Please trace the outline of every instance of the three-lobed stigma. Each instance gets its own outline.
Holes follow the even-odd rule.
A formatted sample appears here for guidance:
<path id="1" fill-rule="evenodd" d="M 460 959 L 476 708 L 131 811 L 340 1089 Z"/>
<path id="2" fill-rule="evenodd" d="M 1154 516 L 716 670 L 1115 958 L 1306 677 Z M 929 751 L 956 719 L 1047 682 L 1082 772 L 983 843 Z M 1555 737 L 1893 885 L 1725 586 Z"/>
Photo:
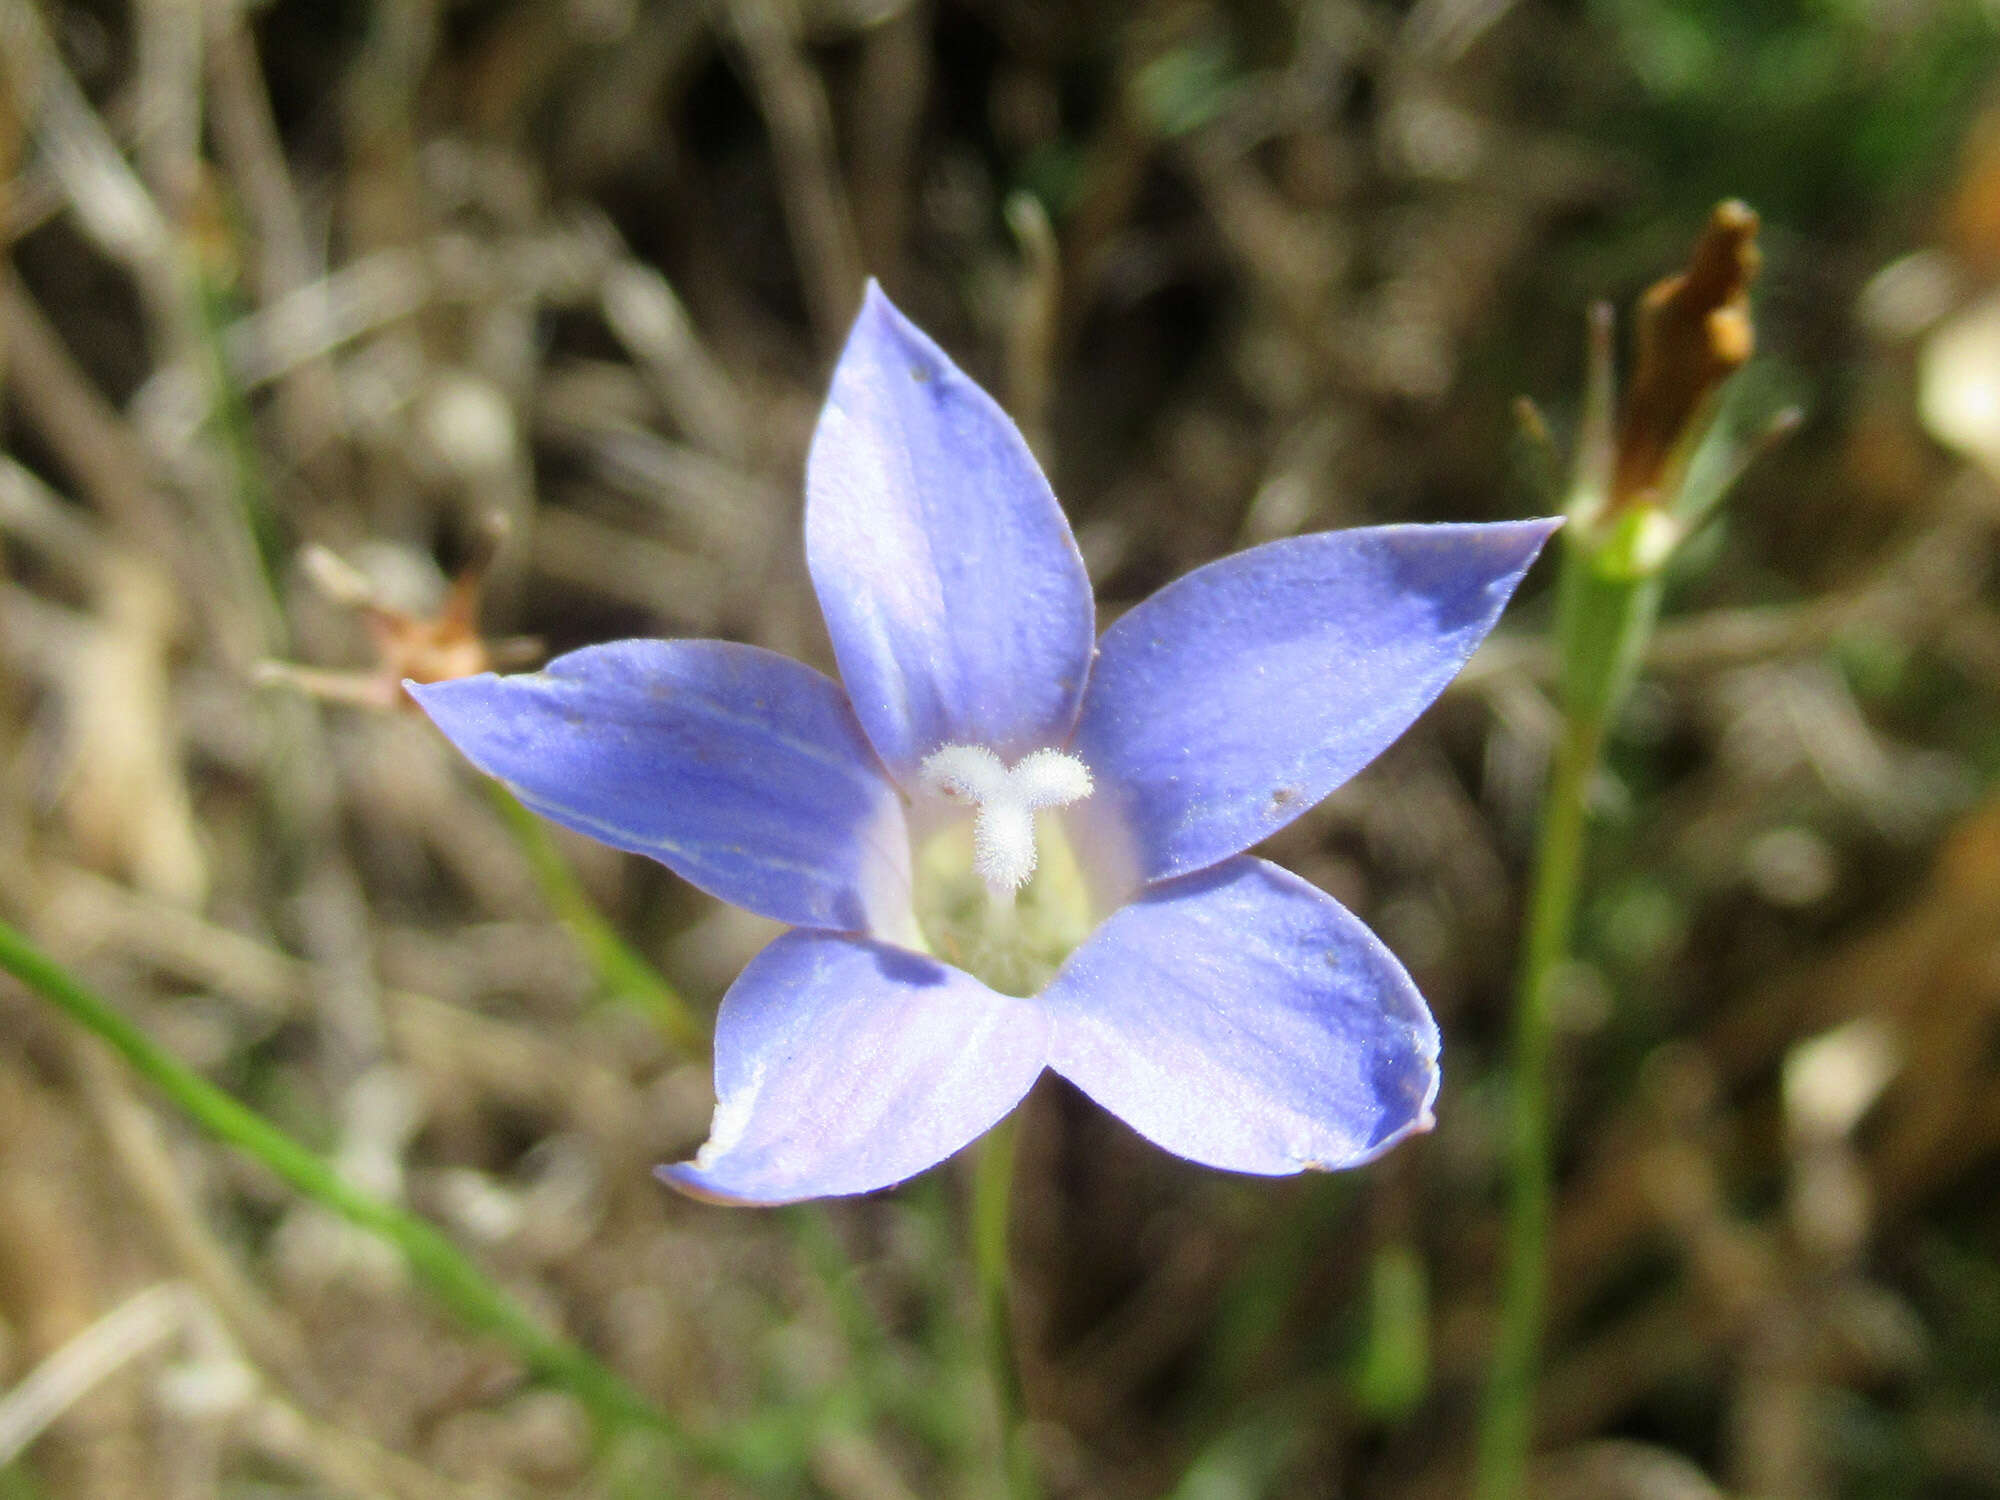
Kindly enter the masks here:
<path id="1" fill-rule="evenodd" d="M 1078 757 L 1053 749 L 1036 750 L 1009 767 L 989 747 L 950 744 L 926 758 L 920 769 L 921 788 L 937 799 L 971 813 L 970 817 L 921 818 L 912 869 L 913 907 L 926 949 L 1007 995 L 1037 994 L 1098 920 L 1063 810 L 1092 794 L 1094 781 Z"/>
<path id="2" fill-rule="evenodd" d="M 925 788 L 948 800 L 974 806 L 974 869 L 995 893 L 1016 891 L 1034 875 L 1038 860 L 1034 815 L 1039 811 L 1067 806 L 1090 795 L 1094 785 L 1089 771 L 1079 758 L 1062 751 L 1047 748 L 1029 753 L 1009 769 L 992 749 L 975 745 L 948 745 L 931 754 L 921 765 L 921 779 Z"/>

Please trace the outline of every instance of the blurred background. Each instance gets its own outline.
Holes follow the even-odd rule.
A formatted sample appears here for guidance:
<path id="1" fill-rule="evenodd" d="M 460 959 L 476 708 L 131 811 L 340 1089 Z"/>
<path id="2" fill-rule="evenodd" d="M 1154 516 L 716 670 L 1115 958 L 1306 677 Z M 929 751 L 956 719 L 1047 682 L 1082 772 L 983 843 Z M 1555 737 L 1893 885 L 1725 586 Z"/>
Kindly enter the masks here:
<path id="1" fill-rule="evenodd" d="M 1744 198 L 1764 219 L 1751 389 L 1805 414 L 1678 561 L 1644 677 L 1610 747 L 1556 1066 L 1561 1181 L 1535 1495 L 1553 1500 L 1970 1500 L 2000 1492 L 2000 6 L 1955 0 L 0 0 L 0 910 L 209 1079 L 443 1229 L 504 1287 L 695 1429 L 734 1431 L 756 1470 L 719 1478 L 669 1446 L 595 1437 L 584 1408 L 444 1313 L 388 1252 L 205 1138 L 34 995 L 0 978 L 0 1437 L 0 1497 L 771 1495 L 857 1500 L 998 1494 L 996 1423 L 966 1251 L 962 1162 L 880 1197 L 765 1214 L 684 1201 L 649 1176 L 705 1134 L 707 1062 L 599 981 L 508 819 L 393 685 L 628 635 L 727 636 L 830 664 L 799 541 L 802 455 L 831 360 L 868 273 L 1017 414 L 1066 502 L 1108 618 L 1172 576 L 1232 549 L 1308 529 L 1547 512 L 1511 406 L 1525 392 L 1566 442 L 1582 394 L 1584 313 L 1675 270 L 1719 197 Z M 1439 1498 L 1462 1495 L 1496 1294 L 1503 1053 L 1523 883 L 1554 732 L 1542 571 L 1458 686 L 1380 761 L 1266 850 L 1360 912 L 1415 973 L 1447 1037 L 1439 1129 L 1356 1174 L 1262 1182 L 1193 1169 L 1046 1079 L 1025 1108 L 1014 1210 L 1014 1328 L 1039 1469 L 1054 1496 Z M 634 859 L 558 834 L 587 892 L 702 1015 L 773 931 Z M 80 1349 L 83 1374 L 29 1412 L 28 1371 Z"/>

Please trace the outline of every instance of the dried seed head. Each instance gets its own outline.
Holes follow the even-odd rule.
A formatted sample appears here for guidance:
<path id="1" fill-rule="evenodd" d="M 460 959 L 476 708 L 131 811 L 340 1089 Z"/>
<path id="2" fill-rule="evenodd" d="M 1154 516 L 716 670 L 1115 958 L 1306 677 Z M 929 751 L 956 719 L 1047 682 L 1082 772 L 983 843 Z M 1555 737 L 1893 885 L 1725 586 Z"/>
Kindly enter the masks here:
<path id="1" fill-rule="evenodd" d="M 1683 271 L 1656 283 L 1641 297 L 1637 319 L 1637 354 L 1632 381 L 1619 418 L 1611 495 L 1613 509 L 1652 503 L 1675 454 L 1720 383 L 1748 360 L 1755 344 L 1748 289 L 1759 268 L 1758 215 L 1740 201 L 1719 203 Z"/>

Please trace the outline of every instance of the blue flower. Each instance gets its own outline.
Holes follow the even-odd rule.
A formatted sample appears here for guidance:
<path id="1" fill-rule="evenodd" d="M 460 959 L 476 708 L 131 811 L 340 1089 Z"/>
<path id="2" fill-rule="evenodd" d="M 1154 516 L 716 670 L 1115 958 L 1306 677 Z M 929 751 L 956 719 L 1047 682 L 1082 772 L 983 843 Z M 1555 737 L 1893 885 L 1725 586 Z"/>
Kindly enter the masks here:
<path id="1" fill-rule="evenodd" d="M 760 648 L 718 641 L 627 641 L 574 651 L 535 673 L 410 687 L 464 754 L 547 818 L 660 861 L 706 892 L 793 926 L 748 964 L 719 1008 L 712 1135 L 693 1161 L 663 1170 L 677 1187 L 721 1201 L 771 1203 L 880 1189 L 927 1169 L 988 1130 L 1051 1068 L 1166 1150 L 1215 1167 L 1268 1175 L 1354 1166 L 1431 1123 L 1440 1037 L 1403 967 L 1354 915 L 1302 879 L 1243 851 L 1292 821 L 1369 762 L 1434 699 L 1488 631 L 1556 522 L 1375 527 L 1289 538 L 1218 560 L 1164 588 L 1096 637 L 1093 598 L 1069 525 L 1019 433 L 997 406 L 872 286 L 833 378 L 807 462 L 806 550 L 842 681 Z"/>

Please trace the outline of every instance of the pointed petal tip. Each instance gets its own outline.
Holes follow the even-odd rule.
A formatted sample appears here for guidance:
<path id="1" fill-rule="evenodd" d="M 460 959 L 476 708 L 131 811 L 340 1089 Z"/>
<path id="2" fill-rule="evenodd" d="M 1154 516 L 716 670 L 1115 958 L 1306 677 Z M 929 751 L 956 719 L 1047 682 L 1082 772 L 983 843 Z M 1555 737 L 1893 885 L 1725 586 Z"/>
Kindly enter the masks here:
<path id="1" fill-rule="evenodd" d="M 497 675 L 491 672 L 483 672 L 469 677 L 449 679 L 427 683 L 405 677 L 401 682 L 402 689 L 420 704 L 426 704 L 427 700 L 439 700 L 449 695 L 449 691 L 457 684 L 492 680 Z"/>
<path id="2" fill-rule="evenodd" d="M 1425 1080 L 1422 1098 L 1408 1118 L 1383 1130 L 1358 1159 L 1356 1164 L 1373 1161 L 1409 1139 L 1431 1133 L 1438 1127 L 1435 1109 L 1441 1087 L 1442 1077 L 1435 1023 L 1431 1022 L 1432 1032 L 1429 1044 L 1421 1050 Z"/>
<path id="3" fill-rule="evenodd" d="M 804 1200 L 800 1197 L 774 1197 L 762 1198 L 732 1193 L 712 1182 L 692 1161 L 657 1165 L 653 1171 L 656 1179 L 684 1196 L 710 1205 L 728 1207 L 777 1207 Z"/>
<path id="4" fill-rule="evenodd" d="M 785 1189 L 758 1190 L 742 1186 L 729 1187 L 691 1160 L 657 1165 L 652 1172 L 656 1179 L 682 1196 L 704 1204 L 718 1207 L 771 1209 L 835 1197 L 860 1197 L 894 1190 L 930 1168 L 919 1169 L 893 1181 L 858 1187 L 839 1186 L 826 1188 L 796 1185 Z"/>
<path id="5" fill-rule="evenodd" d="M 1514 524 L 1534 534 L 1538 547 L 1566 525 L 1567 517 L 1559 516 L 1527 518 Z"/>
<path id="6" fill-rule="evenodd" d="M 1419 540 L 1426 533 L 1452 537 L 1457 545 L 1468 549 L 1468 557 L 1510 558 L 1516 565 L 1513 571 L 1502 575 L 1501 581 L 1510 589 L 1551 537 L 1566 524 L 1566 517 L 1554 516 L 1487 522 L 1398 523 L 1371 529 L 1385 536 L 1400 534 Z"/>
<path id="7" fill-rule="evenodd" d="M 488 770 L 468 747 L 464 736 L 472 727 L 471 716 L 477 713 L 481 694 L 503 681 L 495 672 L 484 672 L 472 676 L 425 683 L 408 678 L 402 679 L 401 688 L 443 735 L 471 759 L 483 771 Z"/>
<path id="8" fill-rule="evenodd" d="M 401 688 L 443 734 L 478 764 L 478 759 L 461 740 L 461 728 L 470 728 L 470 720 L 461 723 L 461 716 L 476 712 L 490 690 L 508 681 L 541 676 L 540 672 L 515 674 L 511 678 L 492 671 L 425 683 L 409 678 L 402 679 Z"/>
<path id="9" fill-rule="evenodd" d="M 1556 516 L 1487 523 L 1476 523 L 1453 528 L 1476 537 L 1475 546 L 1482 545 L 1495 565 L 1487 586 L 1490 596 L 1504 606 L 1511 598 L 1550 540 L 1565 525 L 1565 517 Z"/>
<path id="10" fill-rule="evenodd" d="M 1483 531 L 1521 553 L 1523 567 L 1533 560 L 1550 538 L 1565 525 L 1566 518 L 1561 516 L 1526 518 L 1465 527 L 1469 531 Z"/>
<path id="11" fill-rule="evenodd" d="M 857 353 L 858 349 L 870 343 L 892 343 L 906 353 L 914 349 L 929 355 L 937 351 L 933 341 L 890 299 L 877 280 L 871 276 L 865 283 L 862 300 L 841 356 L 843 362 Z"/>

